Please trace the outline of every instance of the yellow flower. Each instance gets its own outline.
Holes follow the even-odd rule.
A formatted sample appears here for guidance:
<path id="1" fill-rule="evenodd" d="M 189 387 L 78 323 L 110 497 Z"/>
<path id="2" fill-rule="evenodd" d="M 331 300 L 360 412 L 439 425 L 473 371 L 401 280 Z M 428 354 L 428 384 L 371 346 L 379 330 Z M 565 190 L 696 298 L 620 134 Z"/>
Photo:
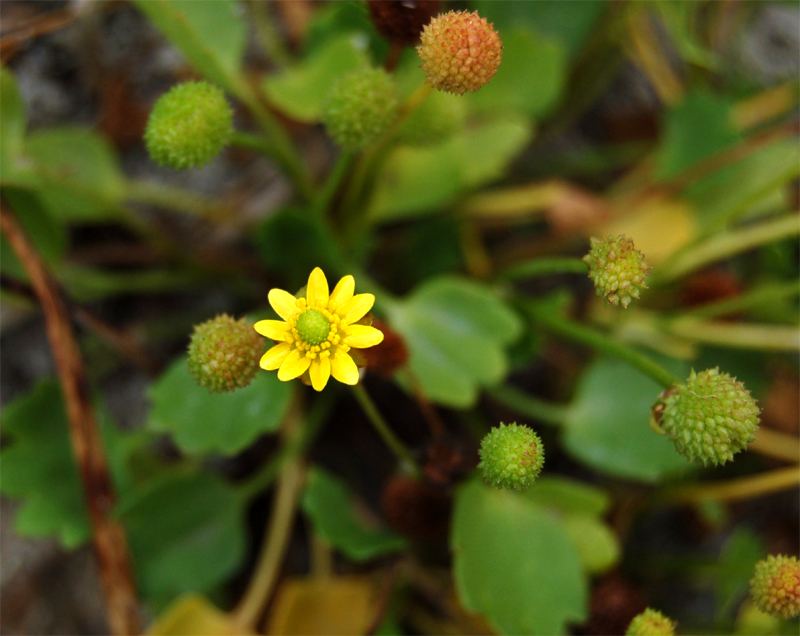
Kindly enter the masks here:
<path id="1" fill-rule="evenodd" d="M 342 278 L 330 294 L 327 279 L 320 268 L 314 268 L 309 277 L 305 297 L 298 298 L 281 289 L 272 289 L 268 295 L 270 304 L 282 320 L 261 320 L 253 326 L 258 333 L 280 343 L 268 350 L 261 359 L 260 366 L 266 370 L 278 370 L 278 380 L 289 381 L 308 372 L 313 389 L 320 391 L 325 387 L 331 375 L 340 382 L 351 385 L 357 384 L 359 377 L 358 368 L 348 352 L 351 348 L 366 348 L 379 344 L 384 337 L 381 331 L 373 327 L 356 323 L 364 317 L 373 306 L 375 298 L 371 293 L 354 294 L 355 281 L 351 274 Z"/>

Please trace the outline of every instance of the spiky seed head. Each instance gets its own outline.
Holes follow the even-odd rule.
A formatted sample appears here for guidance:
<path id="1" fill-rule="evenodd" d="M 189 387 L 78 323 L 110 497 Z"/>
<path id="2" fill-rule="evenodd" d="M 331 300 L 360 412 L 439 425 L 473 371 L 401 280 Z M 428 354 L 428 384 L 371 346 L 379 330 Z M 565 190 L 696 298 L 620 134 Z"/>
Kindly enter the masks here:
<path id="1" fill-rule="evenodd" d="M 433 19 L 423 30 L 417 51 L 422 62 L 421 68 L 426 73 L 428 81 L 437 89 L 447 92 L 462 95 L 467 91 L 475 92 L 488 82 L 496 73 L 502 58 L 503 46 L 499 35 L 487 20 L 467 11 L 450 11 Z"/>
<path id="2" fill-rule="evenodd" d="M 697 373 L 693 370 L 685 384 L 678 384 L 661 394 L 652 411 L 658 412 L 657 425 L 674 443 L 678 452 L 692 461 L 701 461 L 705 464 L 724 464 L 754 440 L 759 422 L 759 409 L 756 402 L 744 385 L 726 373 L 720 373 L 718 367 Z"/>
<path id="3" fill-rule="evenodd" d="M 195 326 L 188 349 L 188 367 L 198 384 L 208 388 L 210 392 L 227 392 L 249 385 L 259 367 L 259 361 L 262 351 L 263 339 L 244 318 L 237 321 L 225 313 L 211 320 Z"/>
<path id="4" fill-rule="evenodd" d="M 230 142 L 233 132 L 233 112 L 221 89 L 205 81 L 193 81 L 177 85 L 158 99 L 150 115 L 144 137 L 146 147 L 152 159 L 161 165 L 176 169 L 188 169 L 205 165 L 220 153 Z"/>
<path id="5" fill-rule="evenodd" d="M 589 276 L 593 281 L 597 296 L 604 296 L 607 304 L 616 305 L 621 304 L 626 309 L 632 299 L 639 299 L 641 290 L 648 289 L 645 281 L 651 267 L 645 263 L 643 254 L 634 248 L 633 240 L 622 235 L 616 238 L 610 237 L 604 241 L 593 237 L 590 239 L 591 247 L 589 253 L 581 259 L 589 266 Z"/>
<path id="6" fill-rule="evenodd" d="M 383 69 L 362 68 L 351 72 L 336 81 L 329 91 L 324 109 L 323 118 L 328 134 L 341 146 L 348 150 L 359 150 L 370 144 L 386 131 L 395 119 L 397 114 L 398 104 L 395 87 L 391 78 Z"/>
<path id="7" fill-rule="evenodd" d="M 756 564 L 754 576 L 750 582 L 752 599 L 760 610 L 775 617 L 781 617 L 786 620 L 800 615 L 800 563 L 796 557 L 790 557 L 783 555 L 770 555 L 764 560 L 760 561 Z"/>
<path id="8" fill-rule="evenodd" d="M 479 466 L 485 482 L 501 489 L 525 489 L 534 483 L 541 471 L 544 461 L 544 449 L 541 439 L 531 428 L 514 423 L 507 425 L 502 423 L 497 427 L 493 428 L 482 440 L 479 452 L 481 460 Z"/>
<path id="9" fill-rule="evenodd" d="M 438 13 L 441 4 L 440 0 L 367 0 L 371 20 L 381 34 L 394 43 L 401 45 L 412 45 L 419 41 L 420 34 L 424 26 Z"/>
<path id="10" fill-rule="evenodd" d="M 647 608 L 632 620 L 626 632 L 626 636 L 674 636 L 676 626 L 675 622 L 666 617 L 660 612 L 651 608 Z"/>
<path id="11" fill-rule="evenodd" d="M 398 139 L 403 143 L 414 146 L 423 147 L 435 145 L 446 141 L 463 129 L 466 121 L 466 110 L 464 102 L 457 96 L 441 92 L 436 92 L 431 95 L 403 121 L 398 131 Z"/>

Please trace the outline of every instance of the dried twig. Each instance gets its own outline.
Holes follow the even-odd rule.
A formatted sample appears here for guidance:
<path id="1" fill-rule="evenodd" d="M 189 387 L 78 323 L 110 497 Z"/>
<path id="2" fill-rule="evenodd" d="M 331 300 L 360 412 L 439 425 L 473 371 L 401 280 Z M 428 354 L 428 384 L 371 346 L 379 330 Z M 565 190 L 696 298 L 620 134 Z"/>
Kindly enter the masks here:
<path id="1" fill-rule="evenodd" d="M 140 633 L 140 619 L 126 537 L 123 527 L 112 515 L 115 498 L 103 445 L 89 393 L 89 388 L 81 354 L 76 342 L 66 304 L 40 256 L 6 202 L 0 203 L 0 225 L 9 243 L 27 272 L 44 314 L 48 338 L 54 357 L 67 408 L 72 446 L 80 471 L 93 530 L 93 539 L 112 632 L 119 635 Z"/>

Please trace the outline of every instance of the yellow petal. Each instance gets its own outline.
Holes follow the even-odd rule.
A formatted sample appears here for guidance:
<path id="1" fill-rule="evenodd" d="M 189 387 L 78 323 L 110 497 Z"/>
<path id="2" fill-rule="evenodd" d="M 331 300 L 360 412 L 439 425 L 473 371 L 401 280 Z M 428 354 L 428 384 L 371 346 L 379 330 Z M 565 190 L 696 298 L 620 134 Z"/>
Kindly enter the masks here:
<path id="1" fill-rule="evenodd" d="M 325 387 L 331 374 L 331 365 L 330 360 L 327 356 L 323 358 L 317 358 L 312 361 L 309 369 L 309 373 L 313 388 L 317 391 L 322 391 Z"/>
<path id="2" fill-rule="evenodd" d="M 309 307 L 327 307 L 329 299 L 329 289 L 326 277 L 320 268 L 316 266 L 309 276 L 306 295 Z"/>
<path id="3" fill-rule="evenodd" d="M 374 346 L 383 341 L 384 335 L 379 329 L 370 326 L 362 325 L 351 325 L 346 328 L 345 335 L 343 343 L 348 346 L 358 348 L 365 348 Z"/>
<path id="4" fill-rule="evenodd" d="M 331 369 L 331 373 L 336 380 L 345 384 L 354 385 L 358 383 L 359 377 L 359 371 L 352 358 L 346 353 L 339 352 L 332 358 L 330 363 Z"/>
<path id="5" fill-rule="evenodd" d="M 274 288 L 269 291 L 268 298 L 270 304 L 279 316 L 284 320 L 288 320 L 290 316 L 298 312 L 298 308 L 296 303 L 297 299 L 292 295 L 285 291 L 280 289 Z"/>
<path id="6" fill-rule="evenodd" d="M 338 282 L 330 296 L 329 303 L 329 308 L 334 311 L 343 304 L 350 300 L 353 296 L 355 285 L 355 281 L 353 275 L 347 275 Z"/>
<path id="7" fill-rule="evenodd" d="M 279 368 L 291 349 L 291 345 L 284 342 L 269 349 L 262 357 L 260 361 L 261 368 L 271 371 Z"/>
<path id="8" fill-rule="evenodd" d="M 290 335 L 290 327 L 288 323 L 282 321 L 272 320 L 262 320 L 255 323 L 254 329 L 261 335 L 274 340 L 283 341 L 288 340 Z"/>
<path id="9" fill-rule="evenodd" d="M 340 307 L 336 312 L 341 316 L 343 321 L 349 324 L 356 322 L 365 316 L 373 306 L 375 299 L 374 294 L 364 293 L 354 296 Z"/>
<path id="10" fill-rule="evenodd" d="M 288 381 L 296 378 L 303 374 L 308 368 L 310 364 L 310 359 L 308 358 L 298 350 L 294 349 L 285 358 L 278 371 L 278 379 L 282 381 Z"/>

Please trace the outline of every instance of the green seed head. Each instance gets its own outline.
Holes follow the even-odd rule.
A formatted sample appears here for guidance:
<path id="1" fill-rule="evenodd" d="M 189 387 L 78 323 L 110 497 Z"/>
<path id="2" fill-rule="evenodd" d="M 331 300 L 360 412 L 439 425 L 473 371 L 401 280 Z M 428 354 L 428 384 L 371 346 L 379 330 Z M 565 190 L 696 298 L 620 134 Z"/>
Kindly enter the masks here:
<path id="1" fill-rule="evenodd" d="M 764 560 L 760 561 L 756 564 L 754 577 L 750 583 L 752 597 L 757 607 L 762 611 L 775 617 L 787 619 L 800 615 L 800 563 L 796 557 L 770 555 Z"/>
<path id="2" fill-rule="evenodd" d="M 331 322 L 320 312 L 313 309 L 308 309 L 297 318 L 295 327 L 301 339 L 306 343 L 313 346 L 318 345 L 326 341 L 331 329 Z"/>
<path id="3" fill-rule="evenodd" d="M 642 289 L 648 289 L 644 279 L 649 275 L 650 266 L 643 261 L 644 255 L 634 248 L 633 241 L 623 235 L 615 239 L 611 237 L 603 241 L 593 237 L 590 239 L 591 245 L 590 252 L 582 259 L 589 267 L 589 276 L 593 282 L 598 296 L 604 296 L 607 304 L 616 305 L 621 304 L 625 309 L 633 299 L 638 299 Z"/>
<path id="4" fill-rule="evenodd" d="M 323 118 L 328 133 L 339 145 L 348 150 L 360 150 L 374 141 L 387 130 L 396 117 L 398 104 L 392 79 L 384 70 L 366 68 L 353 71 L 340 79 L 333 85 L 327 97 Z"/>
<path id="5" fill-rule="evenodd" d="M 150 115 L 144 137 L 147 149 L 152 159 L 161 165 L 176 169 L 187 169 L 205 165 L 220 153 L 229 143 L 233 133 L 232 110 L 221 89 L 204 81 L 180 83 L 158 99 Z"/>
<path id="6" fill-rule="evenodd" d="M 401 142 L 413 146 L 423 147 L 435 145 L 448 140 L 454 135 L 463 129 L 466 119 L 466 109 L 464 101 L 459 96 L 437 91 L 428 96 L 424 102 L 408 116 L 399 128 L 398 137 Z"/>
<path id="7" fill-rule="evenodd" d="M 759 409 L 755 401 L 742 383 L 715 368 L 697 373 L 692 371 L 687 383 L 676 385 L 662 394 L 653 409 L 660 414 L 657 424 L 674 443 L 678 452 L 692 461 L 702 461 L 704 465 L 710 463 L 716 465 L 732 460 L 733 455 L 746 448 L 747 444 L 754 441 L 759 422 Z"/>
<path id="8" fill-rule="evenodd" d="M 237 321 L 225 313 L 195 327 L 188 350 L 188 365 L 190 371 L 199 385 L 206 387 L 212 392 L 227 392 L 249 385 L 257 370 L 262 350 L 263 339 L 259 335 L 244 318 Z"/>
<path id="9" fill-rule="evenodd" d="M 674 636 L 676 623 L 669 619 L 659 612 L 648 607 L 646 610 L 635 617 L 630 624 L 626 632 L 626 636 Z"/>
<path id="10" fill-rule="evenodd" d="M 480 451 L 481 460 L 479 467 L 486 482 L 498 488 L 522 490 L 530 486 L 540 474 L 544 461 L 544 449 L 540 438 L 533 430 L 523 425 L 501 423 L 499 427 L 494 428 L 482 440 Z"/>

